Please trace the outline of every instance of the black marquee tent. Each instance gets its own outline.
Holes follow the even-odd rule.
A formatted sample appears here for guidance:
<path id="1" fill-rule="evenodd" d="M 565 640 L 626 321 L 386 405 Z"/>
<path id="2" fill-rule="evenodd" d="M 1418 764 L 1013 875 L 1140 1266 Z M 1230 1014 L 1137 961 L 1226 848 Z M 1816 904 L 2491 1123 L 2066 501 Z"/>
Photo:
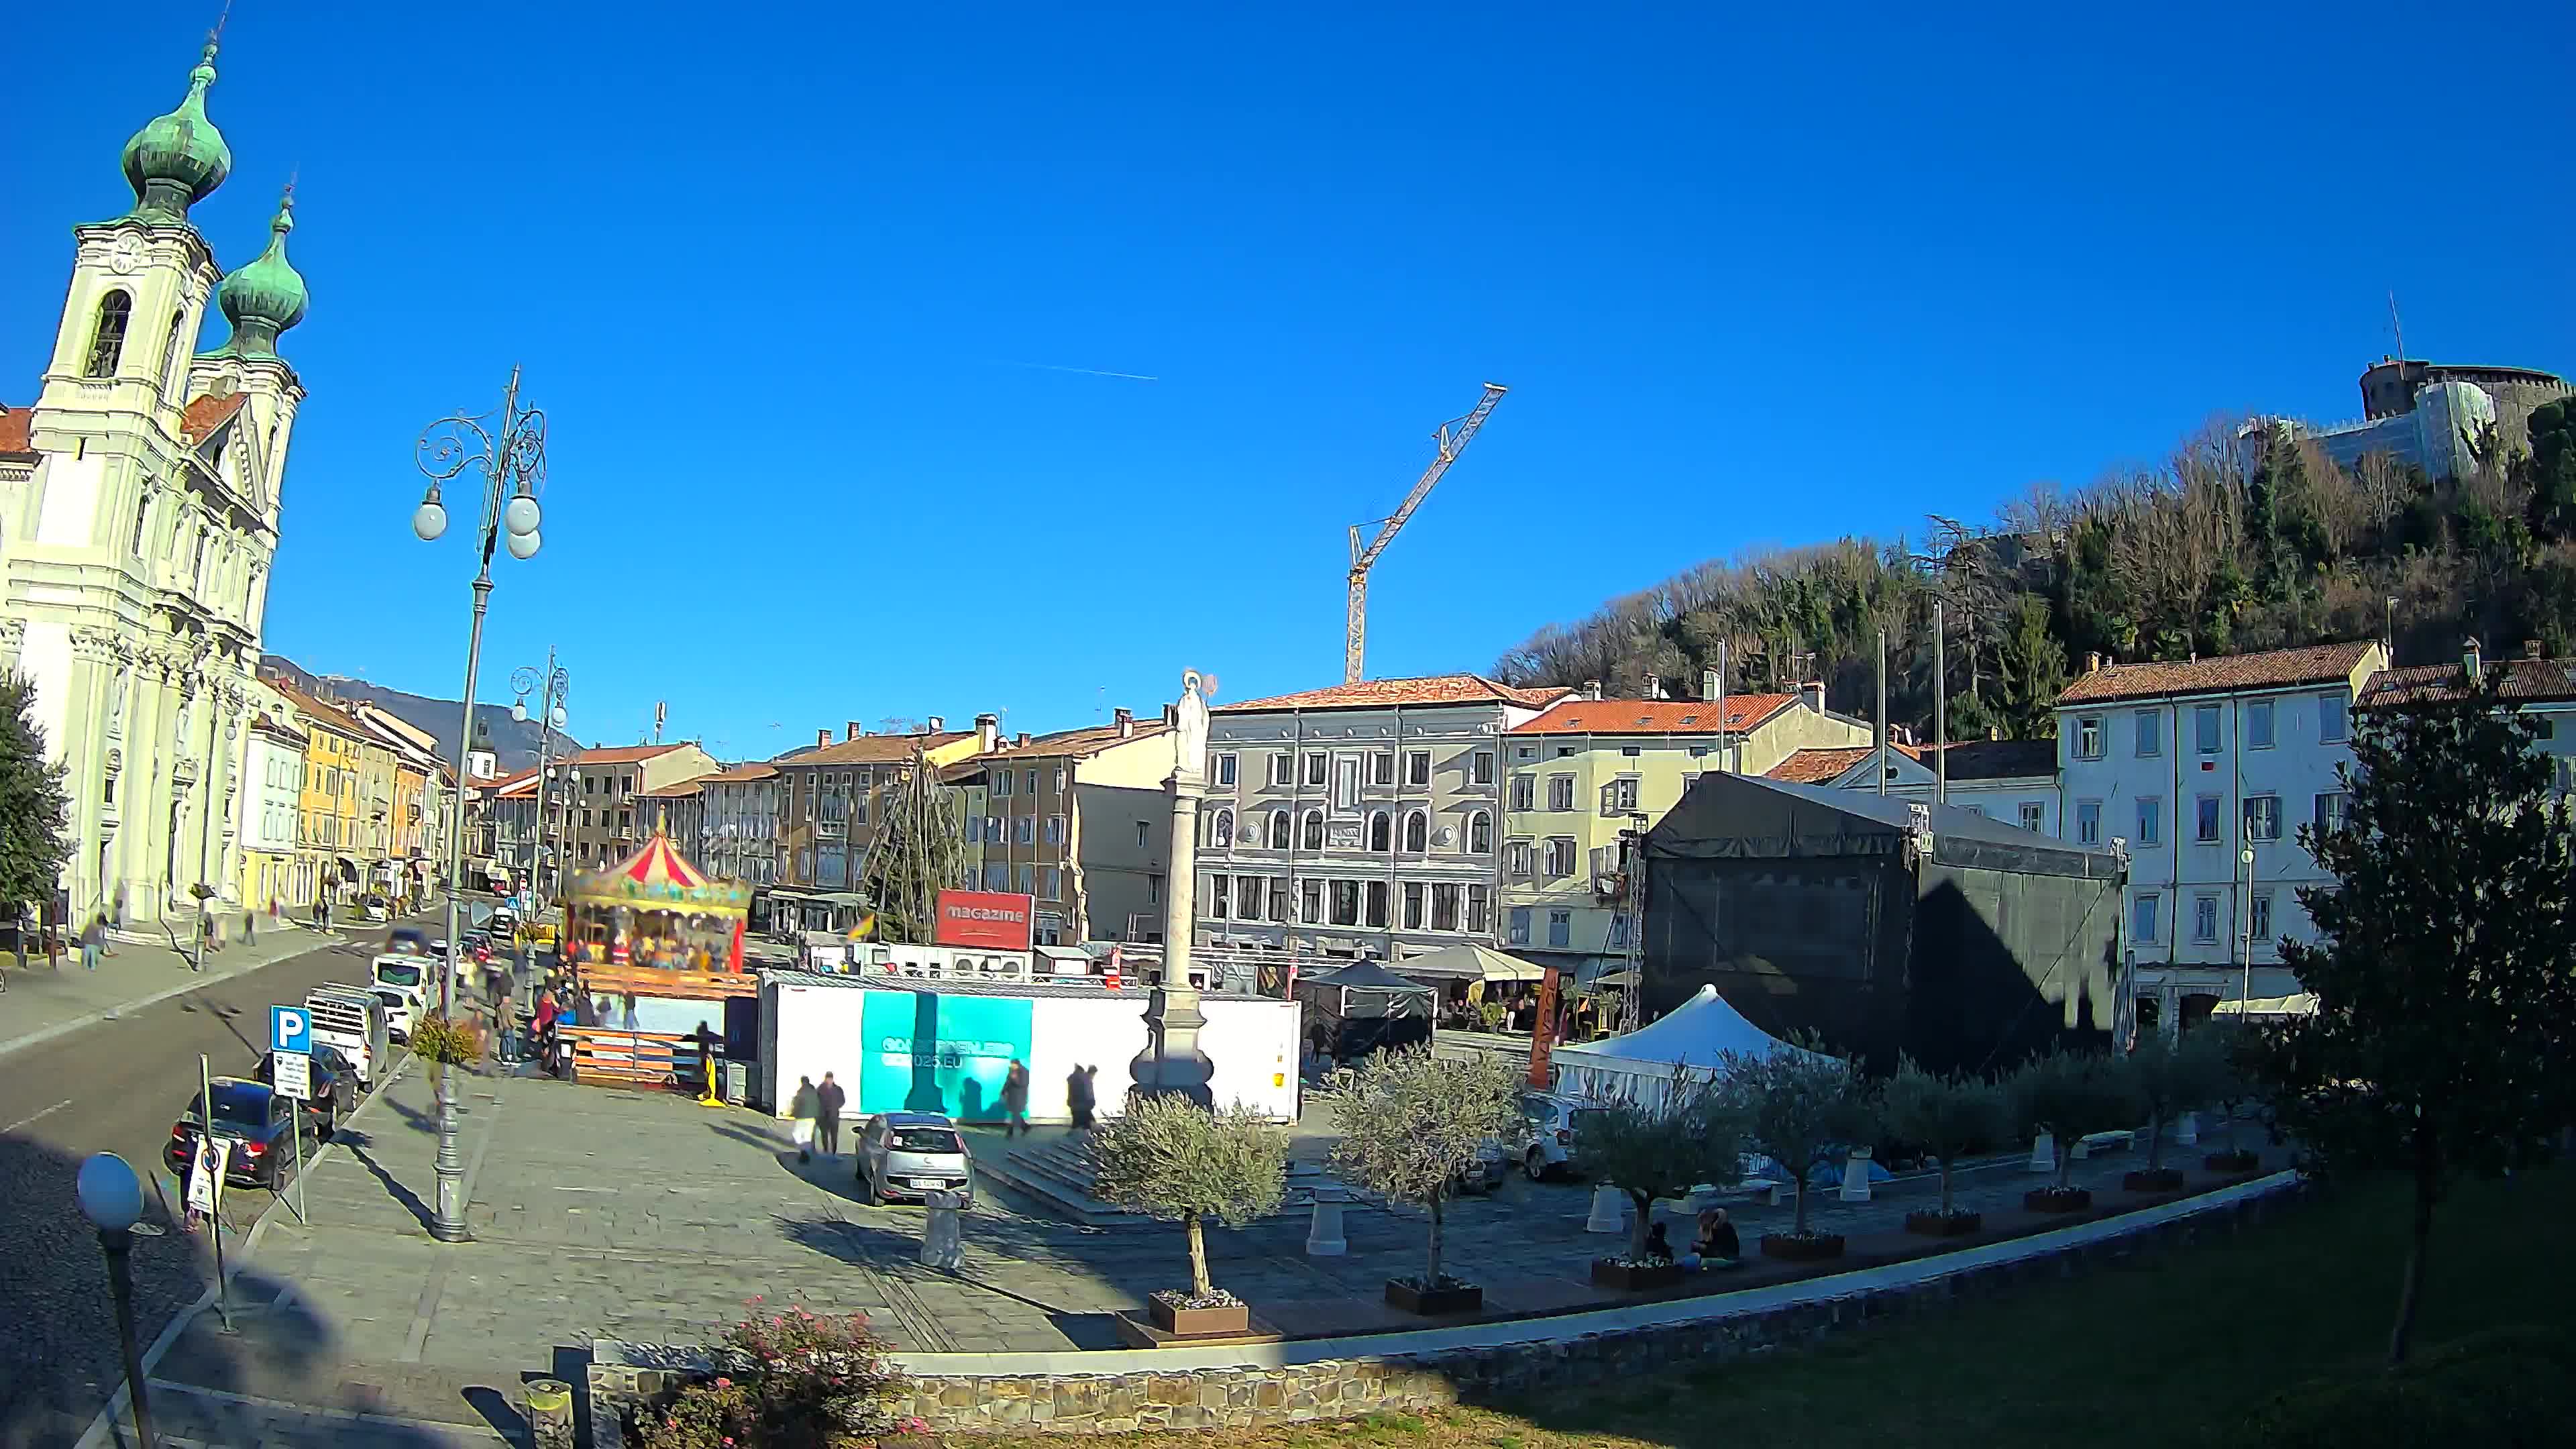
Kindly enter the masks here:
<path id="1" fill-rule="evenodd" d="M 1753 1025 L 1778 1038 L 1813 1030 L 1831 1050 L 1858 1055 L 1873 1072 L 1892 1070 L 1901 1052 L 1934 1071 L 2001 1069 L 2054 1042 L 2101 1044 L 2112 1027 L 2126 862 L 2112 852 L 2082 848 L 1954 806 L 1937 807 L 1892 796 L 1713 772 L 1701 775 L 1644 841 L 1643 1004 L 1652 1015 L 1675 1009 L 1708 984 Z"/>
<path id="2" fill-rule="evenodd" d="M 1365 960 L 1299 980 L 1295 994 L 1307 1009 L 1309 1037 L 1321 1035 L 1325 1053 L 1340 1060 L 1430 1040 L 1437 990 L 1388 970 L 1374 962 Z"/>

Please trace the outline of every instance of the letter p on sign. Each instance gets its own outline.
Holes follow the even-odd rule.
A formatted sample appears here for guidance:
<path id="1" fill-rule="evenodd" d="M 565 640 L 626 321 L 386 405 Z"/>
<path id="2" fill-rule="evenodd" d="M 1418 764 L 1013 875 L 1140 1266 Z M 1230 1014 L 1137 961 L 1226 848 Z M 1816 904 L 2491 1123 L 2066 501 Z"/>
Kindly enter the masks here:
<path id="1" fill-rule="evenodd" d="M 308 1053 L 311 1049 L 311 1020 L 308 1012 L 301 1007 L 273 1005 L 271 1050 L 282 1053 Z"/>

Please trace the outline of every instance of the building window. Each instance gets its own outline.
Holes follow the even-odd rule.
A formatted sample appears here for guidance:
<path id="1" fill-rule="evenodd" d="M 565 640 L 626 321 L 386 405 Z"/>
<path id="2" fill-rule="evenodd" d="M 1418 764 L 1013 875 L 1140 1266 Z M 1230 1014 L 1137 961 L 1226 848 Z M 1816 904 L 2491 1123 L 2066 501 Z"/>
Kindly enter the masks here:
<path id="1" fill-rule="evenodd" d="M 1396 783 L 1396 754 L 1391 750 L 1371 752 L 1366 758 L 1368 762 L 1368 784 L 1393 787 Z"/>
<path id="2" fill-rule="evenodd" d="M 2273 893 L 2267 889 L 2250 893 L 2249 902 L 2249 934 L 2253 940 L 2270 941 L 2273 937 Z"/>
<path id="3" fill-rule="evenodd" d="M 1549 776 L 1549 810 L 1553 812 L 1564 812 L 1573 810 L 1575 777 L 1569 774 Z"/>
<path id="4" fill-rule="evenodd" d="M 1065 766 L 1058 764 L 1052 768 L 1051 777 L 1051 783 L 1053 790 L 1060 794 L 1065 789 Z"/>
<path id="5" fill-rule="evenodd" d="M 1235 892 L 1236 919 L 1260 921 L 1265 892 L 1265 878 L 1257 876 L 1238 877 Z"/>
<path id="6" fill-rule="evenodd" d="M 2142 797 L 2136 801 L 2136 829 L 2135 842 L 2140 848 L 2160 845 L 2162 808 L 2160 797 Z"/>
<path id="7" fill-rule="evenodd" d="M 1215 875 L 1208 878 L 1207 914 L 1211 919 L 1229 919 L 1231 894 L 1229 877 L 1222 875 Z"/>
<path id="8" fill-rule="evenodd" d="M 1322 851 L 1324 844 L 1324 812 L 1319 809 L 1310 809 L 1304 814 L 1301 824 L 1301 848 L 1307 851 Z"/>
<path id="9" fill-rule="evenodd" d="M 1210 834 L 1210 843 L 1214 848 L 1223 849 L 1231 847 L 1233 831 L 1233 811 L 1220 809 L 1214 816 Z"/>
<path id="10" fill-rule="evenodd" d="M 1009 890 L 1009 865 L 1002 863 L 990 863 L 985 868 L 985 888 L 990 891 L 1003 892 Z"/>
<path id="11" fill-rule="evenodd" d="M 2194 942 L 2201 944 L 2215 943 L 2218 939 L 2219 901 L 2215 895 L 2202 894 L 2194 898 Z"/>
<path id="12" fill-rule="evenodd" d="M 2281 802 L 2277 796 L 2265 795 L 2247 797 L 2244 801 L 2244 836 L 2247 841 L 2276 841 L 2280 838 L 2281 822 Z"/>
<path id="13" fill-rule="evenodd" d="M 1525 811 L 1534 808 L 1535 790 L 1535 780 L 1533 776 L 1524 773 L 1513 775 L 1510 786 L 1510 809 Z"/>
<path id="14" fill-rule="evenodd" d="M 2074 746 L 2076 757 L 2083 759 L 2100 759 L 2103 753 L 2103 720 L 2098 716 L 2085 716 L 2077 719 Z"/>
<path id="15" fill-rule="evenodd" d="M 2320 835 L 2343 829 L 2346 819 L 2347 796 L 2343 791 L 2318 793 L 2314 799 L 2312 820 L 2314 828 Z"/>
<path id="16" fill-rule="evenodd" d="M 2045 807 L 2043 803 L 2035 802 L 2022 802 L 2019 807 L 2019 822 L 2022 829 L 2037 832 L 2044 830 L 2045 814 Z"/>
<path id="17" fill-rule="evenodd" d="M 1393 827 L 1391 813 L 1384 811 L 1373 811 L 1368 818 L 1367 849 L 1375 853 L 1391 853 L 1393 844 Z"/>
<path id="18" fill-rule="evenodd" d="M 2077 801 L 2078 843 L 2089 846 L 2101 844 L 2101 820 L 2102 802 L 2097 799 Z"/>
<path id="19" fill-rule="evenodd" d="M 1344 880 L 1331 882 L 1331 924 L 1349 926 L 1359 924 L 1360 911 L 1361 882 Z"/>
<path id="20" fill-rule="evenodd" d="M 2348 733 L 2348 699 L 2345 694 L 2338 692 L 2319 696 L 2320 740 L 2331 743 L 2345 741 Z"/>
<path id="21" fill-rule="evenodd" d="M 2159 757 L 2162 753 L 2161 725 L 2163 716 L 2157 710 L 2140 710 L 2133 713 L 2133 725 L 2135 737 L 2135 752 L 2138 757 L 2147 758 Z"/>
<path id="22" fill-rule="evenodd" d="M 1285 788 L 1293 784 L 1294 755 L 1288 751 L 1272 752 L 1269 758 L 1268 782 L 1272 787 Z"/>
<path id="23" fill-rule="evenodd" d="M 1299 881 L 1299 900 L 1300 922 L 1307 924 L 1318 924 L 1322 922 L 1323 904 L 1322 882 L 1315 880 Z"/>
<path id="24" fill-rule="evenodd" d="M 988 815 L 985 819 L 984 838 L 987 844 L 1000 845 L 1005 842 L 1005 834 L 1001 817 Z"/>
<path id="25" fill-rule="evenodd" d="M 2275 712 L 2273 701 L 2252 701 L 2244 705 L 2247 749 L 2270 749 L 2275 745 Z"/>
<path id="26" fill-rule="evenodd" d="M 1526 840 L 1513 840 L 1505 845 L 1504 866 L 1507 874 L 1516 878 L 1527 878 L 1531 873 L 1533 852 L 1531 842 Z"/>
<path id="27" fill-rule="evenodd" d="M 1554 837 L 1546 842 L 1545 868 L 1547 876 L 1552 879 L 1562 879 L 1575 875 L 1577 867 L 1577 844 L 1571 837 Z"/>
<path id="28" fill-rule="evenodd" d="M 100 301 L 95 318 L 92 343 L 84 375 L 90 378 L 111 378 L 117 373 L 132 308 L 132 299 L 125 290 L 109 291 Z"/>
<path id="29" fill-rule="evenodd" d="M 1431 752 L 1426 749 L 1407 752 L 1405 761 L 1406 769 L 1406 785 L 1414 787 L 1428 787 L 1431 775 Z"/>
<path id="30" fill-rule="evenodd" d="M 1532 909 L 1528 907 L 1513 907 L 1508 910 L 1506 937 L 1507 944 L 1526 946 L 1531 943 Z"/>
<path id="31" fill-rule="evenodd" d="M 1617 779 L 1603 786 L 1600 793 L 1600 813 L 1605 817 L 1625 815 L 1638 811 L 1639 781 L 1636 777 L 1630 776 Z"/>
<path id="32" fill-rule="evenodd" d="M 1488 854 L 1492 849 L 1492 821 L 1490 815 L 1480 810 L 1471 813 L 1467 820 L 1466 843 L 1466 852 L 1470 854 Z"/>
<path id="33" fill-rule="evenodd" d="M 980 843 L 982 839 L 982 818 L 975 816 L 967 816 L 963 823 L 963 843 L 972 844 Z"/>
<path id="34" fill-rule="evenodd" d="M 1018 893 L 1035 895 L 1035 866 L 1030 864 L 1022 864 L 1017 867 Z"/>
<path id="35" fill-rule="evenodd" d="M 996 797 L 1011 797 L 1014 793 L 1015 772 L 1006 769 L 996 772 L 992 792 Z"/>
<path id="36" fill-rule="evenodd" d="M 1630 917 L 1624 913 L 1615 913 L 1610 917 L 1607 943 L 1609 949 L 1624 951 L 1629 947 L 1630 925 Z"/>
<path id="37" fill-rule="evenodd" d="M 1471 933 L 1482 934 L 1490 932 L 1490 886 L 1479 883 L 1470 883 L 1467 888 L 1466 899 L 1466 930 Z"/>
<path id="38" fill-rule="evenodd" d="M 1053 901 L 1061 899 L 1061 870 L 1053 865 L 1039 869 L 1039 892 L 1040 898 Z M 1223 878 L 1219 876 L 1218 883 L 1222 889 Z"/>
<path id="39" fill-rule="evenodd" d="M 1015 816 L 1013 824 L 1014 843 L 1024 846 L 1033 845 L 1035 841 L 1036 816 Z"/>
<path id="40" fill-rule="evenodd" d="M 2196 799 L 2195 840 L 2200 843 L 2214 843 L 2220 840 L 2220 800 L 2216 795 L 2201 795 Z"/>
<path id="41" fill-rule="evenodd" d="M 1551 909 L 1548 914 L 1547 933 L 1547 944 L 1553 948 L 1564 948 L 1570 946 L 1571 911 L 1567 910 Z"/>
<path id="42" fill-rule="evenodd" d="M 1238 756 L 1233 753 L 1222 753 L 1214 757 L 1215 783 L 1221 787 L 1231 788 L 1237 784 Z"/>
<path id="43" fill-rule="evenodd" d="M 1320 788 L 1327 784 L 1328 759 L 1322 752 L 1309 752 L 1304 757 L 1304 786 L 1311 788 Z"/>
<path id="44" fill-rule="evenodd" d="M 1434 882 L 1431 889 L 1431 930 L 1453 932 L 1460 929 L 1460 887 L 1457 883 Z"/>
<path id="45" fill-rule="evenodd" d="M 1050 814 L 1046 819 L 1044 837 L 1046 844 L 1061 846 L 1065 840 L 1065 827 L 1066 817 L 1060 814 Z"/>
<path id="46" fill-rule="evenodd" d="M 1290 813 L 1284 810 L 1272 810 L 1268 816 L 1267 847 L 1276 850 L 1286 850 L 1292 847 L 1292 827 Z"/>
<path id="47" fill-rule="evenodd" d="M 2136 895 L 2132 902 L 2131 934 L 2133 942 L 2140 944 L 2153 944 L 2159 941 L 2159 915 L 2160 897 L 2154 893 Z"/>
<path id="48" fill-rule="evenodd" d="M 1402 850 L 1409 853 L 1420 854 L 1427 851 L 1428 830 L 1428 816 L 1426 811 L 1415 810 L 1407 813 L 1404 822 Z"/>
<path id="49" fill-rule="evenodd" d="M 1479 786 L 1491 786 L 1495 781 L 1496 757 L 1491 751 L 1476 751 L 1471 756 L 1470 783 Z"/>
<path id="50" fill-rule="evenodd" d="M 1285 924 L 1290 918 L 1290 887 L 1287 877 L 1268 877 L 1268 894 L 1267 919 Z"/>
<path id="51" fill-rule="evenodd" d="M 2220 752 L 2222 742 L 2220 705 L 2199 705 L 2194 712 L 2195 746 L 2199 754 L 2214 754 Z"/>
<path id="52" fill-rule="evenodd" d="M 1425 889 L 1422 883 L 1409 881 L 1402 884 L 1402 929 L 1416 931 L 1423 929 L 1425 917 Z"/>
<path id="53" fill-rule="evenodd" d="M 1357 808 L 1361 786 L 1362 758 L 1347 755 L 1336 758 L 1334 767 L 1332 805 L 1338 811 L 1349 811 Z"/>

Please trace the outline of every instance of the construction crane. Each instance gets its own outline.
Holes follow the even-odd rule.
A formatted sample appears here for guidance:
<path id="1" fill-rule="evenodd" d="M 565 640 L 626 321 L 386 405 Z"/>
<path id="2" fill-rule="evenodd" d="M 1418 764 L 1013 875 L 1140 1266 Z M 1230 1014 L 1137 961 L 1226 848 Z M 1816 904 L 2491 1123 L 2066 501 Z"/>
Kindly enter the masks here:
<path id="1" fill-rule="evenodd" d="M 1481 427 L 1507 389 L 1502 385 L 1486 382 L 1479 402 L 1468 414 L 1443 424 L 1433 433 L 1437 454 L 1393 515 L 1384 520 L 1374 538 L 1363 547 L 1361 537 L 1365 524 L 1352 526 L 1349 531 L 1352 560 L 1348 575 L 1346 634 L 1345 684 L 1358 683 L 1362 678 L 1366 631 L 1366 596 L 1369 570 Z"/>

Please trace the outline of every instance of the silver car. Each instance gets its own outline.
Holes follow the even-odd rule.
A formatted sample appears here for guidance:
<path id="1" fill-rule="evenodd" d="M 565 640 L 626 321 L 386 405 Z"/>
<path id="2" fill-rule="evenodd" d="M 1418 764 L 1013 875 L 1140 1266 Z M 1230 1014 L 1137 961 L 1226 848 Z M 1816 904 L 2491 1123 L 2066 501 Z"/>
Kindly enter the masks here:
<path id="1" fill-rule="evenodd" d="M 1548 1092 L 1528 1091 L 1521 1094 L 1520 1106 L 1529 1131 L 1522 1154 L 1522 1167 L 1531 1181 L 1571 1172 L 1573 1151 L 1582 1123 L 1592 1110 L 1579 1105 L 1575 1100 Z"/>
<path id="2" fill-rule="evenodd" d="M 880 1203 L 908 1199 L 917 1200 L 930 1191 L 948 1191 L 962 1195 L 961 1207 L 973 1207 L 973 1175 L 971 1159 L 953 1121 L 942 1114 L 895 1111 L 871 1117 L 859 1135 L 856 1157 L 856 1177 L 864 1198 Z"/>

